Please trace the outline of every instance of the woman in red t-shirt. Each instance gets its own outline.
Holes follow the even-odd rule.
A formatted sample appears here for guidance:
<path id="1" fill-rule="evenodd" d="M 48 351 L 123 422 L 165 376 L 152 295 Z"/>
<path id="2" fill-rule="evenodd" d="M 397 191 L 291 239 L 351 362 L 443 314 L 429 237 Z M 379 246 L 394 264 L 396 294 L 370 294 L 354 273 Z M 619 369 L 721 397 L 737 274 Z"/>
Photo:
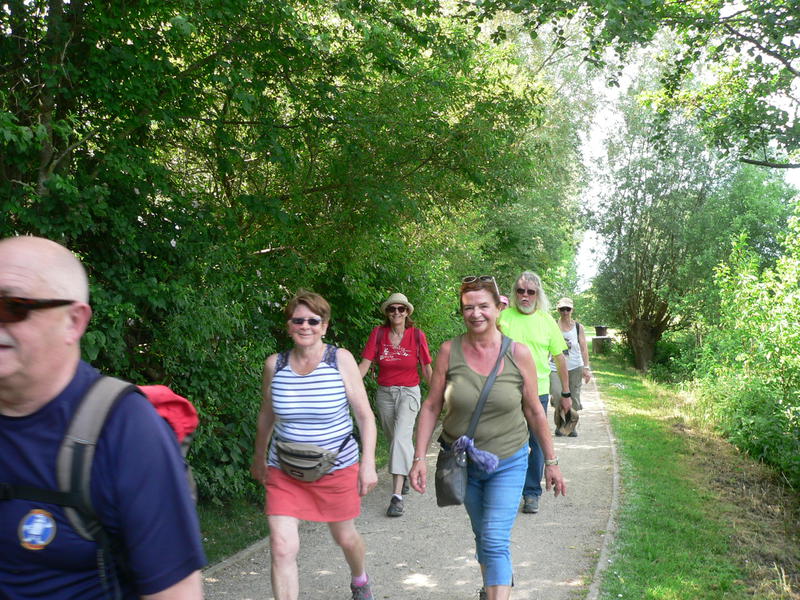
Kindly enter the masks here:
<path id="1" fill-rule="evenodd" d="M 425 335 L 421 330 L 415 327 L 410 317 L 414 308 L 403 293 L 394 293 L 380 306 L 386 320 L 383 325 L 375 328 L 371 333 L 362 354 L 359 370 L 364 378 L 374 361 L 378 368 L 376 403 L 384 432 L 389 443 L 390 453 L 388 469 L 393 477 L 393 493 L 386 516 L 399 517 L 404 512 L 403 494 L 408 492 L 406 477 L 411 468 L 414 449 L 412 438 L 416 417 L 420 407 L 419 373 L 417 365 L 421 366 L 422 375 L 428 383 L 432 373 L 430 353 Z"/>

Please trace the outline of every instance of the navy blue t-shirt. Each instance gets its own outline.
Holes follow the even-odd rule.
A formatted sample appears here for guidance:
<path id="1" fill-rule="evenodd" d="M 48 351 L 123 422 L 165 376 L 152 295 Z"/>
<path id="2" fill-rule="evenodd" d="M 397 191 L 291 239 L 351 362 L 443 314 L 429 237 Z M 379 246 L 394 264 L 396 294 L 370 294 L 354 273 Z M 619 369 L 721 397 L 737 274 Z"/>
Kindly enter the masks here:
<path id="1" fill-rule="evenodd" d="M 162 591 L 206 564 L 197 517 L 188 487 L 184 463 L 173 432 L 143 395 L 132 393 L 120 399 L 112 411 L 98 441 L 92 472 L 92 502 L 101 521 L 114 538 L 123 540 L 134 582 L 125 588 L 125 598 L 133 598 Z M 0 501 L 0 598 L 99 599 L 105 596 L 97 570 L 96 544 L 83 539 L 73 530 L 60 506 L 23 500 Z M 82 361 L 72 381 L 58 396 L 35 413 L 22 417 L 0 416 L 0 482 L 57 489 L 55 466 L 59 446 L 77 403 L 100 373 Z"/>

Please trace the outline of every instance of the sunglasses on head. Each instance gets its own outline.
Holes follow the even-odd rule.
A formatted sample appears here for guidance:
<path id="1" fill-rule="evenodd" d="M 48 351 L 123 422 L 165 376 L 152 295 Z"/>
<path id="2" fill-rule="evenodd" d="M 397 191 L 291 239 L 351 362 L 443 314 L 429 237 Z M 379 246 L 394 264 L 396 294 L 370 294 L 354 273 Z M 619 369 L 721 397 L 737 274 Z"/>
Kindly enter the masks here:
<path id="1" fill-rule="evenodd" d="M 407 307 L 404 305 L 393 305 L 388 307 L 387 306 L 386 312 L 388 313 L 392 313 L 397 312 L 401 314 L 405 313 L 407 311 Z"/>
<path id="2" fill-rule="evenodd" d="M 0 323 L 12 323 L 24 321 L 28 316 L 31 311 L 69 305 L 73 304 L 75 300 L 57 299 L 34 299 L 18 297 L 4 296 L 0 296 Z"/>
<path id="3" fill-rule="evenodd" d="M 477 282 L 490 282 L 493 284 L 498 296 L 501 295 L 495 279 L 493 276 L 483 275 L 485 276 L 466 276 L 462 278 L 462 284 L 467 284 Z"/>
<path id="4" fill-rule="evenodd" d="M 536 295 L 538 290 L 534 289 L 516 288 L 516 293 L 519 295 L 527 295 L 534 296 Z"/>
<path id="5" fill-rule="evenodd" d="M 320 325 L 322 323 L 322 319 L 314 317 L 308 318 L 304 318 L 294 317 L 289 319 L 290 322 L 295 325 L 302 325 L 306 322 L 312 327 Z"/>
<path id="6" fill-rule="evenodd" d="M 571 309 L 573 308 L 564 306 L 565 307 L 559 307 L 558 310 L 562 312 L 569 312 L 573 310 Z"/>

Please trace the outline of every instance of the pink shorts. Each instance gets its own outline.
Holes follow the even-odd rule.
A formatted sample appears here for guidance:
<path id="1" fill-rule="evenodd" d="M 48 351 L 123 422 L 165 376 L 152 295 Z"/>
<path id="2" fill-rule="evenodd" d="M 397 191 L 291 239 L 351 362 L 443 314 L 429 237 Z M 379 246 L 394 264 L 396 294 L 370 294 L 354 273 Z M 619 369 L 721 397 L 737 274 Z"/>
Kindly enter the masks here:
<path id="1" fill-rule="evenodd" d="M 358 482 L 359 464 L 353 465 L 334 471 L 311 483 L 299 481 L 284 473 L 280 468 L 268 467 L 268 480 L 266 487 L 265 515 L 289 516 L 308 521 L 325 522 L 345 521 L 356 518 L 360 513 L 361 499 L 358 493 Z"/>

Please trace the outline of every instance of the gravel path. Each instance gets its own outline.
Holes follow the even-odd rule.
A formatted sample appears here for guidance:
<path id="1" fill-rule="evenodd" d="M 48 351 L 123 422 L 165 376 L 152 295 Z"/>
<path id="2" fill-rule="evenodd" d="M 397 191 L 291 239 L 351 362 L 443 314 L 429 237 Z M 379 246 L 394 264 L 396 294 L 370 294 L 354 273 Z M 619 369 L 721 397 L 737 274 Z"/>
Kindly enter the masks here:
<path id="1" fill-rule="evenodd" d="M 568 490 L 566 497 L 542 496 L 538 515 L 519 514 L 512 535 L 512 555 L 515 575 L 514 600 L 571 600 L 582 597 L 596 599 L 600 573 L 608 562 L 607 549 L 613 530 L 618 483 L 615 445 L 601 400 L 593 382 L 584 387 L 578 438 L 554 438 Z M 412 491 L 406 498 L 404 516 L 395 519 L 384 516 L 390 494 L 390 477 L 383 471 L 377 488 L 362 501 L 362 513 L 356 523 L 366 542 L 368 570 L 376 599 L 411 600 L 475 600 L 481 581 L 468 519 L 463 507 L 437 508 L 431 480 L 424 496 Z M 300 598 L 304 600 L 344 600 L 349 598 L 349 572 L 343 557 L 331 538 L 325 524 L 307 523 L 301 524 L 300 577 Z M 263 540 L 203 572 L 207 600 L 272 600 L 268 540 Z M 433 473 L 437 448 L 432 446 L 428 454 L 430 478 Z M 552 407 L 547 414 L 552 424 Z"/>

